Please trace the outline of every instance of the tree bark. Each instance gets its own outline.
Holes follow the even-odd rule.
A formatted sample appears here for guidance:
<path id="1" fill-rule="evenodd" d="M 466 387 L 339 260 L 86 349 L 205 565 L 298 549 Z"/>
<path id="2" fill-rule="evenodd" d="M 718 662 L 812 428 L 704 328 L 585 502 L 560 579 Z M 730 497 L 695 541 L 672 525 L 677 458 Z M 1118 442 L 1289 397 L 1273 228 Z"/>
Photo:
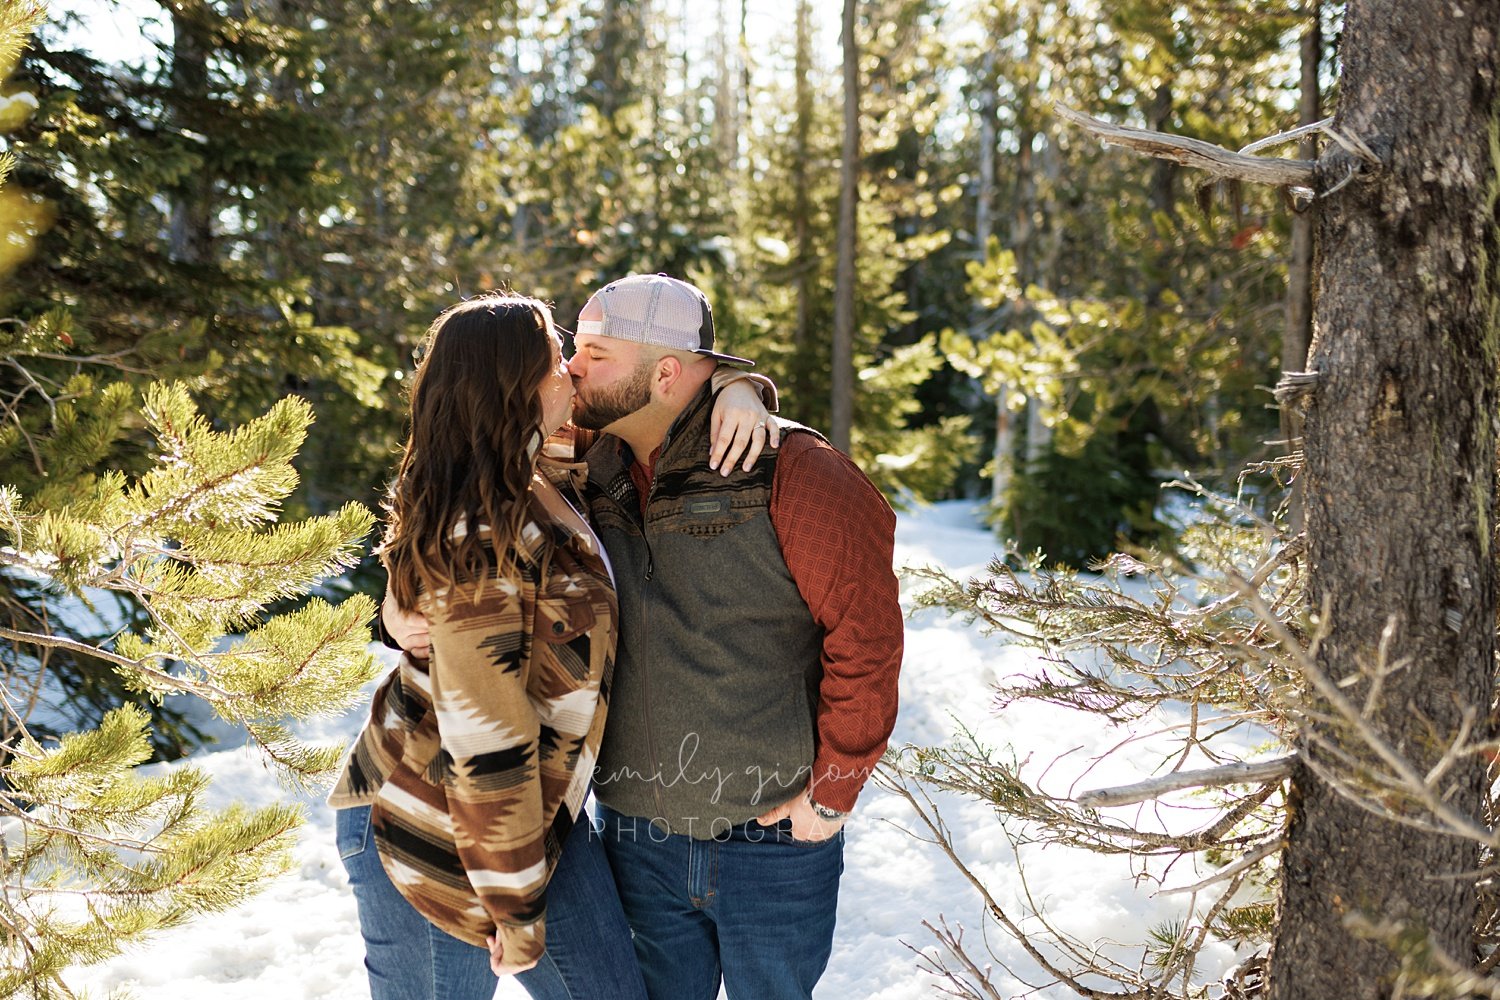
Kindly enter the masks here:
<path id="1" fill-rule="evenodd" d="M 855 29 L 858 0 L 844 0 L 842 38 L 844 65 L 844 126 L 841 171 L 840 213 L 838 223 L 836 288 L 832 361 L 832 400 L 831 443 L 846 453 L 850 452 L 853 415 L 853 357 L 855 286 L 855 257 L 857 250 L 858 179 L 860 155 L 859 117 L 860 109 L 859 54 Z"/>
<path id="2" fill-rule="evenodd" d="M 1320 376 L 1306 415 L 1306 516 L 1309 542 L 1308 599 L 1314 614 L 1327 607 L 1317 665 L 1333 679 L 1351 678 L 1375 661 L 1383 628 L 1395 625 L 1388 659 L 1409 664 L 1389 677 L 1369 722 L 1424 772 L 1453 738 L 1464 709 L 1476 711 L 1483 730 L 1492 692 L 1496 590 L 1490 541 L 1494 515 L 1497 249 L 1494 158 L 1500 6 L 1491 0 L 1350 0 L 1345 22 L 1338 130 L 1368 143 L 1383 165 L 1318 203 L 1319 289 L 1310 364 Z M 1475 905 L 1476 846 L 1464 840 L 1416 832 L 1353 805 L 1304 766 L 1293 773 L 1278 929 L 1270 965 L 1270 1000 L 1389 997 L 1400 963 L 1391 947 L 1355 938 L 1342 923 L 1350 913 L 1404 922 L 1462 961 L 1472 960 Z M 1484 770 L 1472 760 L 1447 776 L 1441 789 L 1453 809 L 1481 818 Z M 1332 147 L 1317 167 L 1320 192 L 1343 179 L 1359 161 Z M 1333 768 L 1334 762 L 1304 738 L 1303 753 Z M 1354 704 L 1363 704 L 1367 684 L 1345 691 Z M 1344 734 L 1342 745 L 1365 760 L 1370 756 Z"/>
<path id="3" fill-rule="evenodd" d="M 994 47 L 988 47 L 985 52 L 982 63 L 978 161 L 979 183 L 976 195 L 975 228 L 976 257 L 980 260 L 986 259 L 989 240 L 993 231 L 992 217 L 995 196 L 996 120 L 998 98 Z"/>

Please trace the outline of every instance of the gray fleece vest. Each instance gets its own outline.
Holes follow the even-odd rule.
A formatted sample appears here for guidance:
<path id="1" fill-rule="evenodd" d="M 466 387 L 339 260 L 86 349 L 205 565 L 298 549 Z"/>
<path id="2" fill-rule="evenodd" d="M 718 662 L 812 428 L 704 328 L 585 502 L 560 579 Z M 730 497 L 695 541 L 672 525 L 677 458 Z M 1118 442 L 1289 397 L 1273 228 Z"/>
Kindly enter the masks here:
<path id="1" fill-rule="evenodd" d="M 608 719 L 595 775 L 594 794 L 607 806 L 671 832 L 706 839 L 790 799 L 805 786 L 814 758 L 814 731 L 823 637 L 787 568 L 768 512 L 777 453 L 765 452 L 748 473 L 737 468 L 726 478 L 707 467 L 711 397 L 706 387 L 669 430 L 658 461 L 643 524 L 638 494 L 629 474 L 630 450 L 607 434 L 588 452 L 590 518 L 612 562 L 619 598 L 620 636 Z M 782 421 L 783 434 L 817 432 Z"/>

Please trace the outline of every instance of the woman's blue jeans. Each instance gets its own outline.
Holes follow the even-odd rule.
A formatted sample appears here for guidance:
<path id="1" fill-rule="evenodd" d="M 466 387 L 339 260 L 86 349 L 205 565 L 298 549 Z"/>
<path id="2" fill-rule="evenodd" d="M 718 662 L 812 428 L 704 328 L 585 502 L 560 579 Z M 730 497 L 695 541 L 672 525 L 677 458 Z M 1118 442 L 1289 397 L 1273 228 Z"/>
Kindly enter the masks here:
<path id="1" fill-rule="evenodd" d="M 336 840 L 357 902 L 372 1000 L 492 1000 L 498 980 L 490 968 L 488 951 L 445 934 L 413 908 L 392 884 L 382 867 L 370 829 L 369 806 L 337 810 Z M 515 977 L 534 1000 L 645 1000 L 645 990 L 606 857 L 585 813 L 570 834 L 547 892 L 547 950 L 538 965 Z"/>

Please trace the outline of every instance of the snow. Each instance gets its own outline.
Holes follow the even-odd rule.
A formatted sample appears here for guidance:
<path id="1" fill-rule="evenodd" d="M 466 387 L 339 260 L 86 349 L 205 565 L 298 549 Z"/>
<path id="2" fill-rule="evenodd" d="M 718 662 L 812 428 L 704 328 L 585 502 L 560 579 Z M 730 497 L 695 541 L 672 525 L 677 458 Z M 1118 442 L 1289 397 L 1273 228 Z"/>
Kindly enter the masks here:
<path id="1" fill-rule="evenodd" d="M 263 1000 L 361 1000 L 368 998 L 355 908 L 334 846 L 333 815 L 317 795 L 302 796 L 308 820 L 295 851 L 295 869 L 243 906 L 161 935 L 141 949 L 97 966 L 71 970 L 69 984 L 101 994 L 122 988 L 152 1000 Z M 993 982 L 1003 996 L 1072 997 L 1065 987 L 1052 985 L 1021 948 L 988 922 L 978 894 L 937 848 L 908 834 L 914 819 L 902 799 L 868 785 L 847 828 L 847 851 L 833 959 L 816 993 L 831 1000 L 912 1000 L 935 995 L 938 980 L 922 968 L 913 949 L 939 954 L 923 920 L 962 926 L 977 958 L 994 962 Z M 901 711 L 892 745 L 945 743 L 963 726 L 984 743 L 1033 762 L 1026 775 L 1054 794 L 1133 781 L 1154 774 L 1179 746 L 1170 727 L 1182 718 L 1169 712 L 1146 718 L 1133 735 L 1071 711 L 1026 703 L 995 715 L 991 689 L 1000 678 L 1037 669 L 1035 653 L 983 635 L 979 628 L 934 611 L 921 611 L 908 620 Z M 1050 923 L 1088 944 L 1122 943 L 1113 953 L 1134 965 L 1128 944 L 1144 940 L 1150 928 L 1184 916 L 1185 897 L 1151 894 L 1150 884 L 1136 884 L 1142 863 L 1070 849 L 1025 845 L 1019 849 L 1027 889 Z M 972 502 L 947 502 L 900 515 L 897 532 L 897 566 L 937 565 L 960 577 L 981 571 L 996 547 Z M 963 854 L 1012 918 L 1026 917 L 1016 854 L 988 805 L 950 797 L 937 799 Z M 215 776 L 212 804 L 263 804 L 294 797 L 244 748 L 199 754 L 193 761 Z M 364 719 L 359 712 L 300 730 L 307 738 L 351 738 Z M 1199 961 L 1199 982 L 1220 976 L 1235 958 L 1228 945 L 1210 944 Z M 1203 822 L 1203 814 L 1183 810 L 1133 818 L 1171 828 Z M 505 980 L 495 1000 L 523 998 L 524 991 Z M 1180 865 L 1170 880 L 1181 886 L 1202 876 Z M 1131 735 L 1141 737 L 1101 763 L 1095 759 Z M 922 583 L 907 580 L 904 601 Z"/>

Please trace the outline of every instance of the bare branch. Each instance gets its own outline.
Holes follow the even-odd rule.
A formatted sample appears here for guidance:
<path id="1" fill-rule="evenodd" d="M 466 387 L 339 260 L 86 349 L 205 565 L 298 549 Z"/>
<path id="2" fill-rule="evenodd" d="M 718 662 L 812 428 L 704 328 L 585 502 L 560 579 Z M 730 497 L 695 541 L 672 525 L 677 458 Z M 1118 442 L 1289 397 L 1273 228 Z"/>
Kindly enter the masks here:
<path id="1" fill-rule="evenodd" d="M 972 981 L 961 980 L 958 974 L 947 968 L 945 964 L 930 962 L 934 972 L 939 971 L 963 991 L 952 995 L 981 1000 L 986 997 L 990 1000 L 1003 1000 L 1000 994 L 990 982 L 988 976 L 969 955 L 963 943 L 963 930 L 960 926 L 956 931 L 949 926 L 945 918 L 939 916 L 941 930 L 928 921 L 923 920 L 923 925 L 964 967 L 969 975 L 973 977 Z"/>
<path id="2" fill-rule="evenodd" d="M 1320 373 L 1315 371 L 1304 371 L 1302 372 L 1283 372 L 1274 389 L 1273 394 L 1279 405 L 1286 406 L 1310 396 L 1315 390 L 1320 378 Z"/>
<path id="3" fill-rule="evenodd" d="M 1099 137 L 1102 141 L 1203 170 L 1214 177 L 1284 187 L 1311 187 L 1314 180 L 1314 165 L 1312 161 L 1274 157 L 1262 157 L 1236 152 L 1196 139 L 1111 123 L 1055 103 L 1054 111 L 1061 118 Z"/>
<path id="4" fill-rule="evenodd" d="M 1237 861 L 1193 885 L 1163 890 L 1160 894 L 1167 895 L 1190 893 L 1195 893 L 1213 884 L 1233 878 L 1275 852 L 1282 846 L 1282 838 L 1278 835 L 1265 842 L 1248 852 Z"/>
<path id="5" fill-rule="evenodd" d="M 915 792 L 907 782 L 907 775 L 898 768 L 883 762 L 875 773 L 877 783 L 906 801 L 933 836 L 935 842 L 957 870 L 981 896 L 988 912 L 1045 972 L 1086 1000 L 1150 1000 L 1151 990 L 1134 990 L 1119 992 L 1096 989 L 1086 986 L 1075 976 L 1061 969 L 1036 947 L 1024 931 L 1000 906 L 987 887 L 958 855 L 935 804 L 919 783 Z"/>
<path id="6" fill-rule="evenodd" d="M 1079 805 L 1096 808 L 1123 805 L 1157 798 L 1166 793 L 1191 788 L 1219 786 L 1229 784 L 1256 784 L 1279 781 L 1289 775 L 1296 755 L 1289 755 L 1265 761 L 1235 763 L 1213 768 L 1172 773 L 1122 787 L 1092 790 L 1077 796 L 1076 800 Z"/>
<path id="7" fill-rule="evenodd" d="M 1288 630 L 1243 579 L 1229 576 L 1229 582 L 1241 590 L 1252 609 L 1266 622 L 1306 678 L 1364 744 L 1377 755 L 1399 781 L 1401 789 L 1417 800 L 1454 835 L 1470 839 L 1480 844 L 1493 846 L 1496 842 L 1495 833 L 1449 805 L 1435 788 L 1426 784 L 1411 762 L 1397 750 L 1344 695 L 1337 682 L 1327 676 L 1317 663 L 1315 649 L 1303 650 Z"/>
<path id="8" fill-rule="evenodd" d="M 1330 117 L 1269 136 L 1255 141 L 1241 148 L 1238 152 L 1248 155 L 1273 146 L 1300 139 L 1308 135 L 1331 129 L 1332 118 Z"/>

